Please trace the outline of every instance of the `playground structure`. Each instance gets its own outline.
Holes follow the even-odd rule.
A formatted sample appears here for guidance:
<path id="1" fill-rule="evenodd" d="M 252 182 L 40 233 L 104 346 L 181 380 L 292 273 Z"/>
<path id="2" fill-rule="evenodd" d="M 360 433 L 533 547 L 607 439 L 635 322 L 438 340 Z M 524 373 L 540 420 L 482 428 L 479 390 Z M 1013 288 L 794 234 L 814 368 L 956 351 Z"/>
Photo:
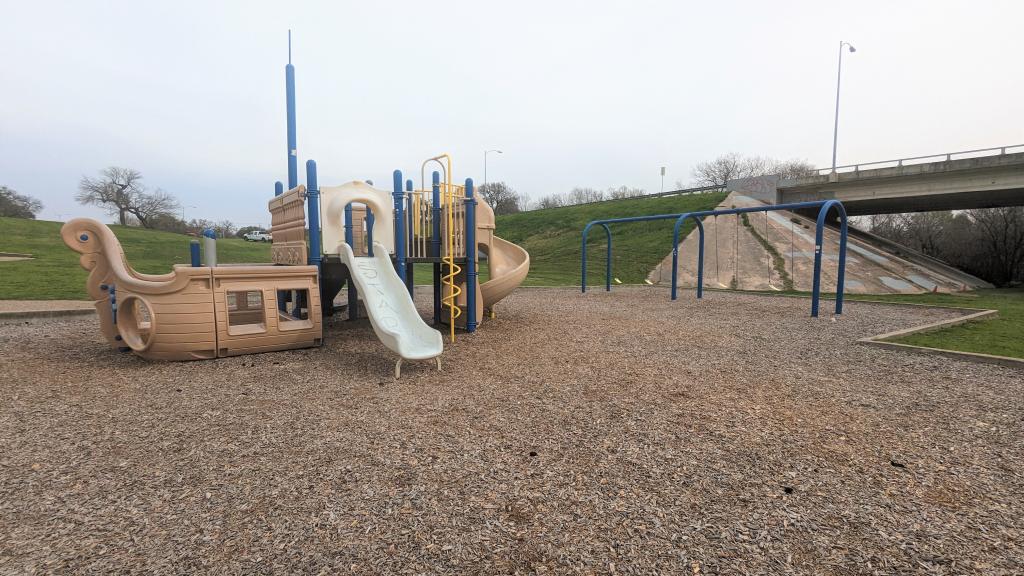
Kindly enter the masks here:
<path id="1" fill-rule="evenodd" d="M 736 215 L 757 212 L 785 211 L 819 209 L 816 222 L 811 317 L 817 317 L 819 313 L 824 230 L 829 213 L 834 210 L 838 213 L 840 222 L 840 234 L 835 315 L 842 314 L 845 277 L 848 228 L 846 211 L 841 202 L 834 200 L 820 201 L 727 209 L 597 220 L 589 222 L 584 228 L 582 234 L 581 267 L 581 292 L 585 293 L 587 288 L 587 251 L 588 235 L 591 228 L 598 225 L 604 229 L 606 237 L 606 272 L 605 289 L 610 292 L 612 280 L 612 236 L 610 224 L 665 220 L 674 220 L 672 244 L 672 273 L 670 299 L 676 301 L 678 292 L 678 258 L 681 228 L 688 219 L 694 220 L 698 233 L 698 253 L 696 294 L 698 299 L 703 297 L 704 241 L 704 227 L 701 219 L 710 216 Z"/>
<path id="2" fill-rule="evenodd" d="M 494 235 L 494 211 L 476 195 L 471 177 L 461 186 L 454 184 L 451 157 L 445 154 L 426 160 L 421 171 L 431 162 L 439 163 L 444 175 L 434 170 L 430 190 L 418 190 L 395 169 L 391 192 L 374 188 L 371 182 L 352 182 L 338 186 L 319 187 L 315 160 L 306 161 L 306 185 L 298 185 L 295 118 L 295 78 L 289 41 L 289 61 L 286 67 L 288 162 L 288 189 L 280 182 L 275 183 L 275 195 L 268 203 L 272 224 L 272 265 L 218 265 L 213 235 L 203 239 L 205 266 L 200 263 L 198 242 L 191 243 L 191 266 L 177 265 L 170 274 L 155 276 L 138 273 L 129 266 L 119 243 L 109 228 L 92 219 L 73 219 L 61 231 L 63 242 L 82 255 L 80 264 L 91 273 L 86 286 L 100 317 L 101 331 L 114 348 L 154 360 L 192 360 L 315 346 L 322 344 L 322 316 L 335 314 L 334 299 L 347 287 L 347 314 L 350 321 L 359 317 L 360 301 L 379 340 L 398 355 L 394 374 L 399 377 L 402 360 L 434 360 L 439 368 L 444 338 L 421 318 L 413 302 L 415 264 L 433 265 L 434 324 L 446 324 L 452 342 L 459 327 L 472 334 L 486 316 L 494 316 L 494 306 L 519 286 L 529 272 L 530 257 L 525 250 Z M 477 280 L 480 254 L 488 259 L 490 279 L 482 283 Z"/>

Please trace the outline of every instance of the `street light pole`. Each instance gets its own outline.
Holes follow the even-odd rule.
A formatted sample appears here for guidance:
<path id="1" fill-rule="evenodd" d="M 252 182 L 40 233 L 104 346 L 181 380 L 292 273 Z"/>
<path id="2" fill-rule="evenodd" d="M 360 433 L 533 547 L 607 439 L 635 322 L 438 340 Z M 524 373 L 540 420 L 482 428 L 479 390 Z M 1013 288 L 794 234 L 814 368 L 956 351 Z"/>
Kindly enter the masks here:
<path id="1" fill-rule="evenodd" d="M 503 154 L 502 150 L 493 149 L 489 150 L 484 150 L 484 187 L 486 187 L 488 182 L 487 173 L 487 155 L 492 152 L 495 152 L 499 154 Z"/>
<path id="2" fill-rule="evenodd" d="M 187 223 L 185 219 L 185 212 L 186 206 L 182 204 L 181 209 L 182 216 L 181 217 L 182 223 L 186 225 L 187 227 Z M 196 206 L 190 206 L 192 205 L 186 207 L 191 208 L 195 210 Z"/>
<path id="3" fill-rule="evenodd" d="M 661 192 L 664 193 L 664 179 L 666 171 L 666 167 L 662 166 L 660 169 L 661 179 Z"/>
<path id="4" fill-rule="evenodd" d="M 836 168 L 838 128 L 838 122 L 840 95 L 842 59 L 844 46 L 848 48 L 851 53 L 857 51 L 852 45 L 844 41 L 840 41 L 839 46 L 836 101 L 835 109 L 834 130 L 832 164 L 832 172 L 834 173 Z"/>

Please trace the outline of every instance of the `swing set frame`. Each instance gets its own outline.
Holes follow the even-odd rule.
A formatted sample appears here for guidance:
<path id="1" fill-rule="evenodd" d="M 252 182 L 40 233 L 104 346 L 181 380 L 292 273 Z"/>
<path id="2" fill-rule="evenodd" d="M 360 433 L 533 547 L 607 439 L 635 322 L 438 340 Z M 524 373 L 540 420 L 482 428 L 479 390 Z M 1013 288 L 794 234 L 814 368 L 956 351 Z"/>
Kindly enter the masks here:
<path id="1" fill-rule="evenodd" d="M 819 309 L 824 230 L 828 215 L 833 209 L 838 213 L 840 220 L 840 234 L 835 314 L 842 315 L 848 233 L 847 214 L 845 208 L 839 200 L 820 201 L 793 203 L 759 207 L 750 207 L 610 219 L 590 221 L 584 228 L 582 234 L 581 269 L 581 292 L 585 294 L 587 287 L 587 243 L 589 230 L 597 224 L 606 231 L 606 291 L 611 291 L 612 257 L 612 234 L 610 224 L 665 220 L 675 220 L 672 243 L 673 262 L 670 300 L 676 300 L 678 292 L 678 255 L 681 228 L 687 219 L 691 219 L 696 223 L 698 234 L 697 299 L 703 298 L 704 252 L 704 230 L 702 219 L 709 216 L 734 215 L 756 212 L 788 211 L 818 208 L 815 239 L 813 285 L 811 301 L 811 317 L 818 317 Z"/>

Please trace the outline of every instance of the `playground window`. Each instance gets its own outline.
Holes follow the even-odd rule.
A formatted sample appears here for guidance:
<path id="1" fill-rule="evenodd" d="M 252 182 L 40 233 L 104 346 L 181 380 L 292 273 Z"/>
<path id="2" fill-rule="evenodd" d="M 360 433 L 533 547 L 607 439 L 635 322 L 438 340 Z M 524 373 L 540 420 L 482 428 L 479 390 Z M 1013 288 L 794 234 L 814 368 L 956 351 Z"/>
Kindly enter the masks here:
<path id="1" fill-rule="evenodd" d="M 309 312 L 309 289 L 291 289 L 289 290 L 277 290 L 279 300 L 278 313 L 278 328 L 283 331 L 313 328 L 313 323 L 310 319 Z"/>
<path id="2" fill-rule="evenodd" d="M 226 291 L 228 326 L 228 335 L 241 335 L 262 332 L 266 332 L 266 322 L 262 290 L 244 290 L 240 291 Z"/>

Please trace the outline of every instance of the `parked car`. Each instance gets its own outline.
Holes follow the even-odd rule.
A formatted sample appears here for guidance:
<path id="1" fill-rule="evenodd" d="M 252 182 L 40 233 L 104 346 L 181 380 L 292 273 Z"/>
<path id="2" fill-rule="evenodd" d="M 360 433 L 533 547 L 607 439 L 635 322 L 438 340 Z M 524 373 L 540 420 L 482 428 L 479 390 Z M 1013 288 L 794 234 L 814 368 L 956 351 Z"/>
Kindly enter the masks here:
<path id="1" fill-rule="evenodd" d="M 262 231 L 254 231 L 248 233 L 243 236 L 246 241 L 261 242 L 272 242 L 272 234 L 268 232 Z"/>

